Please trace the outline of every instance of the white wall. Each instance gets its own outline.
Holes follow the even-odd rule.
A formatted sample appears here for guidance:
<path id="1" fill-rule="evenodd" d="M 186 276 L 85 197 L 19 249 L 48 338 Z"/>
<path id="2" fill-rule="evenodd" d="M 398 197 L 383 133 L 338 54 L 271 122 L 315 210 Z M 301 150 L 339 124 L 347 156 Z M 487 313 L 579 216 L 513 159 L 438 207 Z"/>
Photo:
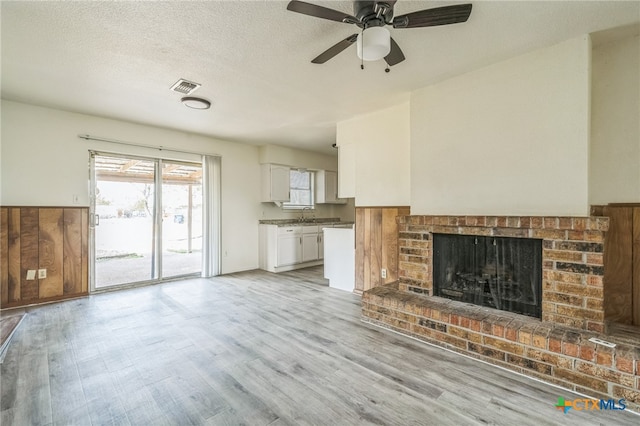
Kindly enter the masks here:
<path id="1" fill-rule="evenodd" d="M 535 51 L 413 92 L 411 98 L 411 214 L 552 215 L 587 215 L 589 211 L 588 196 L 588 168 L 590 84 L 590 37 L 582 36 L 551 47 Z"/>
<path id="2" fill-rule="evenodd" d="M 259 153 L 260 163 L 268 163 L 285 165 L 300 168 L 304 168 L 314 170 L 324 170 L 337 171 L 337 151 L 335 156 L 322 154 L 313 152 L 274 145 L 264 145 L 259 148 Z"/>
<path id="3" fill-rule="evenodd" d="M 2 101 L 1 133 L 2 143 L 1 167 L 2 197 L 0 201 L 1 205 L 42 206 L 72 206 L 72 195 L 79 195 L 79 205 L 89 206 L 88 183 L 88 149 L 96 149 L 112 152 L 158 156 L 159 150 L 141 149 L 106 143 L 90 142 L 78 138 L 77 134 L 89 134 L 106 138 L 157 146 L 222 155 L 222 273 L 258 268 L 258 220 L 260 216 L 260 170 L 258 148 L 175 131 L 89 116 L 6 101 Z M 178 158 L 178 154 L 165 154 L 170 158 Z"/>
<path id="4" fill-rule="evenodd" d="M 342 198 L 350 197 L 354 198 L 356 194 L 356 143 L 344 143 L 338 146 L 338 196 Z"/>
<path id="5" fill-rule="evenodd" d="M 337 146 L 348 155 L 341 158 L 339 174 L 341 175 L 339 194 L 343 196 L 354 194 L 356 206 L 406 206 L 410 204 L 410 143 L 409 103 L 407 102 L 395 106 L 337 123 Z M 348 169 L 356 170 L 349 174 Z"/>
<path id="6" fill-rule="evenodd" d="M 601 204 L 629 202 L 640 202 L 640 37 L 637 35 L 594 46 L 592 59 L 593 63 L 592 82 L 592 124 L 589 193 L 591 204 Z"/>

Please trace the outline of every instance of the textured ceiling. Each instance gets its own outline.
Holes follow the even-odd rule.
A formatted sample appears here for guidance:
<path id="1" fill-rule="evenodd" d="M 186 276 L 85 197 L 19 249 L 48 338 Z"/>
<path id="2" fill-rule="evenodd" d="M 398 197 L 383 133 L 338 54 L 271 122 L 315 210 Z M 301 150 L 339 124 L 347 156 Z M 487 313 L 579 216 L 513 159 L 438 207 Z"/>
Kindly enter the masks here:
<path id="1" fill-rule="evenodd" d="M 358 31 L 353 25 L 318 19 L 287 11 L 285 1 L 117 2 L 1 2 L 2 98 L 202 134 L 228 140 L 257 144 L 271 143 L 328 153 L 335 138 L 336 122 L 407 100 L 412 90 L 541 47 L 547 46 L 579 35 L 640 22 L 640 1 L 583 1 L 474 1 L 470 20 L 464 24 L 414 29 L 390 29 L 408 59 L 384 73 L 384 61 L 366 63 L 362 71 L 353 46 L 323 65 L 310 64 L 310 60 L 340 40 Z M 212 109 L 205 111 L 190 110 L 179 103 L 180 94 L 168 90 L 180 77 L 203 84 L 194 94 L 212 100 Z M 397 15 L 456 2 L 398 1 L 394 9 Z M 351 1 L 315 1 L 319 4 L 353 14 Z"/>

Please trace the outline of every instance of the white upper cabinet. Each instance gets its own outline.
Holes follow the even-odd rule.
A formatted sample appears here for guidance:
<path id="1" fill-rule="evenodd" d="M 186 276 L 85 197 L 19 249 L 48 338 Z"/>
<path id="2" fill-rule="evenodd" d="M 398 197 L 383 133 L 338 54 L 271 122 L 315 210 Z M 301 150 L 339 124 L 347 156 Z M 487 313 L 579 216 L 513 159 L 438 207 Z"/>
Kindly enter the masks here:
<path id="1" fill-rule="evenodd" d="M 333 171 L 319 170 L 321 171 L 316 172 L 316 203 L 321 204 L 342 204 L 346 203 L 346 199 L 342 199 L 338 198 L 338 179 L 337 172 Z"/>
<path id="2" fill-rule="evenodd" d="M 290 168 L 291 167 L 273 164 L 261 164 L 262 182 L 262 202 L 286 202 L 290 201 Z"/>

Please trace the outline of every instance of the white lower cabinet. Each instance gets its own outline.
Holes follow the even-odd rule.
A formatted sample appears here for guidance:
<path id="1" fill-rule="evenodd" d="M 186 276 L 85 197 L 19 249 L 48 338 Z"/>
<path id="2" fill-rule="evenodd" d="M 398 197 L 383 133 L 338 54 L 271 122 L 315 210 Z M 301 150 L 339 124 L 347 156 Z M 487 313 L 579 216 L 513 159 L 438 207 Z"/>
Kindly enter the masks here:
<path id="1" fill-rule="evenodd" d="M 292 265 L 300 262 L 303 256 L 301 236 L 299 235 L 279 235 L 277 241 L 277 262 L 276 266 Z"/>
<path id="2" fill-rule="evenodd" d="M 323 255 L 322 232 L 322 227 L 314 225 L 282 226 L 261 224 L 260 231 L 259 268 L 273 272 L 278 272 L 322 264 Z"/>
<path id="3" fill-rule="evenodd" d="M 318 260 L 318 226 L 314 225 L 310 226 L 306 225 L 307 226 L 302 226 L 302 231 L 303 235 L 302 242 L 302 262 L 306 262 Z"/>
<path id="4" fill-rule="evenodd" d="M 302 262 L 306 262 L 311 261 L 318 260 L 318 238 L 317 233 L 313 234 L 304 234 L 302 244 Z"/>

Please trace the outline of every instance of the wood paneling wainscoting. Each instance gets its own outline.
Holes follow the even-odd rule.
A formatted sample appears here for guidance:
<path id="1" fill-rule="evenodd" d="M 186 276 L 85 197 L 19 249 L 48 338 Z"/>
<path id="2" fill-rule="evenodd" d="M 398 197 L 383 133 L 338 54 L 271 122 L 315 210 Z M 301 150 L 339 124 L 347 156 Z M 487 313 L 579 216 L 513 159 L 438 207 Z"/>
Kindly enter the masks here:
<path id="1" fill-rule="evenodd" d="M 640 326 L 640 203 L 616 204 L 601 206 L 592 206 L 592 212 L 610 218 L 610 226 L 605 238 L 604 275 L 604 297 L 605 321 L 613 323 Z"/>
<path id="2" fill-rule="evenodd" d="M 356 207 L 355 236 L 356 251 L 355 268 L 355 293 L 360 294 L 364 291 L 377 286 L 393 282 L 398 279 L 398 229 L 396 217 L 410 214 L 410 207 Z M 382 268 L 386 269 L 386 278 L 381 277 Z"/>
<path id="3" fill-rule="evenodd" d="M 0 210 L 0 308 L 13 307 L 62 299 L 88 294 L 88 207 L 14 207 L 2 206 Z M 27 273 L 30 269 L 36 271 L 35 279 L 27 281 Z M 37 278 L 39 269 L 46 269 L 46 278 Z"/>

